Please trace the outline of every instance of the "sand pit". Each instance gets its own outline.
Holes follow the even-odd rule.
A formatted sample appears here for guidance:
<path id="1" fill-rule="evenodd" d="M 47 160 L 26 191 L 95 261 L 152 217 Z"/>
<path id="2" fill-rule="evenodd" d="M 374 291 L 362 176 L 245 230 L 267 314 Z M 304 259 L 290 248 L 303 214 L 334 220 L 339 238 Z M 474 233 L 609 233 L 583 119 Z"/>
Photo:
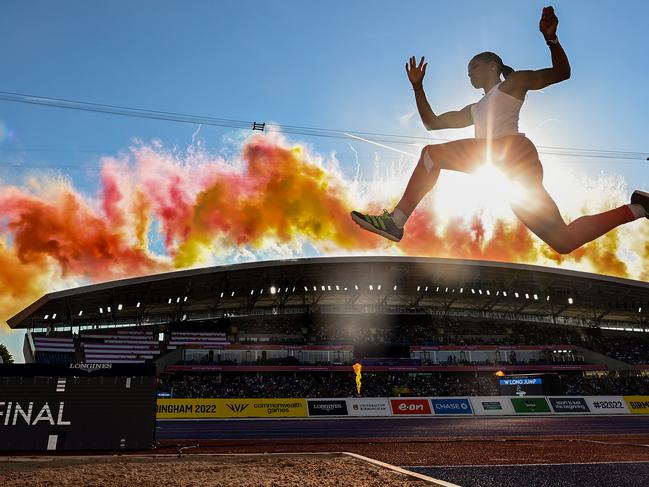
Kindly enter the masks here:
<path id="1" fill-rule="evenodd" d="M 351 456 L 335 453 L 331 454 L 305 455 L 204 456 L 196 455 L 181 457 L 131 457 L 123 456 L 101 457 L 21 457 L 7 458 L 0 460 L 0 483 L 3 487 L 28 485 L 33 486 L 150 486 L 155 487 L 207 485 L 229 487 L 310 487 L 349 486 L 356 485 L 366 487 L 403 486 L 413 487 L 439 485 L 382 467 Z"/>

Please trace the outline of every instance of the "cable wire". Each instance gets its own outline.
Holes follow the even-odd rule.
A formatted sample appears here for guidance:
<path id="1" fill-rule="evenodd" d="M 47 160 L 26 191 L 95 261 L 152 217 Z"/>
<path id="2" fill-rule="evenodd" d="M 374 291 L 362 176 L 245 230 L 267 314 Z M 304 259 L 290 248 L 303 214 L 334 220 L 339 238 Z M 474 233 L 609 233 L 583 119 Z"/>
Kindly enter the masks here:
<path id="1" fill-rule="evenodd" d="M 362 140 L 404 154 L 410 154 L 382 144 L 403 144 L 416 147 L 434 141 L 444 142 L 452 139 L 383 133 L 322 128 L 271 123 L 260 124 L 254 121 L 223 118 L 137 108 L 115 105 L 94 103 L 0 91 L 0 100 L 58 108 L 140 118 L 238 129 L 259 130 L 279 133 L 312 137 L 320 137 L 350 140 Z M 648 154 L 634 151 L 625 151 L 598 149 L 544 146 L 537 146 L 541 154 L 587 158 L 596 158 L 626 160 L 649 160 Z"/>

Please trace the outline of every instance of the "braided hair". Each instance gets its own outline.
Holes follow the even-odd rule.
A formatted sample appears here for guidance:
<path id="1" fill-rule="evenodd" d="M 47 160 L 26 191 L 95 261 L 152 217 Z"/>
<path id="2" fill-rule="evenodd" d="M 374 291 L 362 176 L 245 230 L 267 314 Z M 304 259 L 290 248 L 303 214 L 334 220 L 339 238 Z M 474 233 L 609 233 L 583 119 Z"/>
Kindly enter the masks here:
<path id="1" fill-rule="evenodd" d="M 499 67 L 499 74 L 502 74 L 505 80 L 512 73 L 514 72 L 514 69 L 509 66 L 505 65 L 502 60 L 498 55 L 494 53 L 489 51 L 485 51 L 474 56 L 474 58 L 484 62 L 495 62 Z"/>

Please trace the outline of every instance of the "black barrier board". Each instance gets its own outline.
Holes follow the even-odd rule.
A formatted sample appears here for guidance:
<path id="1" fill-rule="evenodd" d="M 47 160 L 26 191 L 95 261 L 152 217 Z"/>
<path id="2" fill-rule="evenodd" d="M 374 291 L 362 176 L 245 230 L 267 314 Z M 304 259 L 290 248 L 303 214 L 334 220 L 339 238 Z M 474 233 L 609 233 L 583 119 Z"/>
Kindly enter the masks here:
<path id="1" fill-rule="evenodd" d="M 308 412 L 309 416 L 334 416 L 348 415 L 347 404 L 345 400 L 308 400 Z"/>
<path id="2" fill-rule="evenodd" d="M 156 372 L 155 364 L 150 363 L 146 364 L 101 363 L 47 364 L 0 364 L 0 377 L 7 376 L 33 377 L 35 376 L 52 377 L 85 376 L 154 376 Z"/>
<path id="3" fill-rule="evenodd" d="M 121 370 L 128 376 L 108 376 L 83 373 L 70 376 L 45 376 L 26 369 L 26 376 L 21 376 L 12 371 L 12 375 L 0 376 L 0 450 L 11 451 L 76 450 L 99 449 L 148 449 L 152 447 L 155 429 L 156 379 L 153 375 L 141 376 L 130 374 L 128 370 L 138 373 L 145 369 L 125 367 Z"/>
<path id="4" fill-rule="evenodd" d="M 558 413 L 570 413 L 591 412 L 585 400 L 581 398 L 561 397 L 559 398 L 548 398 L 551 404 L 554 411 Z"/>

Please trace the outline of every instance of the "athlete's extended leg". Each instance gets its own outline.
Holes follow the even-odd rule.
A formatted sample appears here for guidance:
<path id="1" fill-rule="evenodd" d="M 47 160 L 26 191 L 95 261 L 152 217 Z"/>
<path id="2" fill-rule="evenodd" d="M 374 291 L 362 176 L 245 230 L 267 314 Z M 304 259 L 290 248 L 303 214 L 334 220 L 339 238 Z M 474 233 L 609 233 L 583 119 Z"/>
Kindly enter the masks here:
<path id="1" fill-rule="evenodd" d="M 424 197 L 435 185 L 442 169 L 458 171 L 468 173 L 475 171 L 485 161 L 486 141 L 478 139 L 466 139 L 443 144 L 431 145 L 424 147 L 417 165 L 411 176 L 403 195 L 394 211 L 402 212 L 406 219 L 410 216 L 419 203 Z"/>
<path id="2" fill-rule="evenodd" d="M 403 196 L 391 214 L 386 211 L 381 215 L 371 215 L 353 211 L 351 215 L 353 220 L 363 228 L 383 236 L 394 241 L 399 241 L 403 235 L 403 228 L 407 220 L 421 200 L 435 185 L 442 169 L 471 172 L 483 163 L 486 148 L 485 141 L 480 139 L 465 139 L 442 144 L 428 145 L 422 151 L 418 162 L 411 176 Z"/>
<path id="3" fill-rule="evenodd" d="M 567 225 L 561 216 L 556 204 L 539 181 L 532 186 L 528 186 L 529 190 L 524 201 L 512 204 L 512 209 L 521 221 L 534 233 L 560 254 L 566 254 L 603 235 L 618 226 L 649 215 L 649 195 L 643 192 L 635 191 L 631 204 L 593 215 L 582 216 Z"/>

